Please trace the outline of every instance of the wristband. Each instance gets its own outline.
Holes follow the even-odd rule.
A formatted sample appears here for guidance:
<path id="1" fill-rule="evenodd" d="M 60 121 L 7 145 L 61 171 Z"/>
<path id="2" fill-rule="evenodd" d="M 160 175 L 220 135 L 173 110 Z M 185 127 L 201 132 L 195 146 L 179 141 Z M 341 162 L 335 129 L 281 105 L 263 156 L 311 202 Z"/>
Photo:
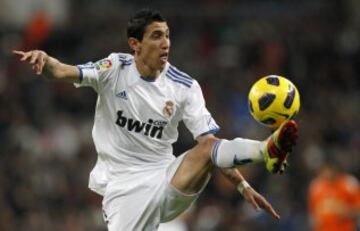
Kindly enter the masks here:
<path id="1" fill-rule="evenodd" d="M 251 187 L 249 183 L 245 180 L 243 180 L 238 184 L 237 189 L 242 195 L 244 190 L 246 188 L 247 188 Z"/>

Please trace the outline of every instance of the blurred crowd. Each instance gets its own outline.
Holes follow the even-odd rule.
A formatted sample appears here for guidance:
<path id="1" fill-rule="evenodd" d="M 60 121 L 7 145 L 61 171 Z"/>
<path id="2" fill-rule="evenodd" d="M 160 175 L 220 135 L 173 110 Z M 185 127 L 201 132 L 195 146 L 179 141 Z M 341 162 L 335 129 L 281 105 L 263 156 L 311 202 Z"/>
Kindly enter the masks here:
<path id="1" fill-rule="evenodd" d="M 255 1 L 216 0 L 128 1 L 63 0 L 42 1 L 0 0 L 0 230 L 106 231 L 101 212 L 101 198 L 87 188 L 88 175 L 96 160 L 96 154 L 91 136 L 96 94 L 90 89 L 76 89 L 70 85 L 48 81 L 35 75 L 29 67 L 18 62 L 11 53 L 11 49 L 42 49 L 66 63 L 77 64 L 98 60 L 114 52 L 130 52 L 127 43 L 125 30 L 128 18 L 134 11 L 145 6 L 158 9 L 169 21 L 172 46 L 169 61 L 199 81 L 203 89 L 208 108 L 221 127 L 220 136 L 225 138 L 244 137 L 255 139 L 265 139 L 271 132 L 253 120 L 248 112 L 247 95 L 252 83 L 262 76 L 276 74 L 285 76 L 296 84 L 301 94 L 301 110 L 297 117 L 300 127 L 300 138 L 297 146 L 289 159 L 290 166 L 286 174 L 280 176 L 268 174 L 262 164 L 242 167 L 241 171 L 252 186 L 269 200 L 282 217 L 280 221 L 276 221 L 263 212 L 257 212 L 245 202 L 239 193 L 217 171 L 195 205 L 175 222 L 161 229 L 166 230 L 213 231 L 232 230 L 248 231 L 259 230 L 299 231 L 310 230 L 311 220 L 308 214 L 308 187 L 325 158 L 330 155 L 335 159 L 340 168 L 359 179 L 360 169 L 360 2 L 355 0 Z M 180 154 L 194 144 L 191 136 L 182 125 L 179 142 L 174 144 L 174 155 Z"/>

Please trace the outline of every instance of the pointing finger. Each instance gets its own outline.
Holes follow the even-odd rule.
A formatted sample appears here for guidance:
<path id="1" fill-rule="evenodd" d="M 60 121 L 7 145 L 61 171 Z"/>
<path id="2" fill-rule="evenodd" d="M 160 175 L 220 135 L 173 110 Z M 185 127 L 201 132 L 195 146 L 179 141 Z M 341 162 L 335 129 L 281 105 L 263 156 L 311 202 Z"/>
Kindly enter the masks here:
<path id="1" fill-rule="evenodd" d="M 25 53 L 26 52 L 14 50 L 12 52 L 15 54 L 23 56 Z"/>
<path id="2" fill-rule="evenodd" d="M 274 210 L 270 203 L 266 201 L 267 200 L 263 198 L 261 201 L 261 207 L 275 218 L 278 219 L 280 219 L 280 215 Z"/>

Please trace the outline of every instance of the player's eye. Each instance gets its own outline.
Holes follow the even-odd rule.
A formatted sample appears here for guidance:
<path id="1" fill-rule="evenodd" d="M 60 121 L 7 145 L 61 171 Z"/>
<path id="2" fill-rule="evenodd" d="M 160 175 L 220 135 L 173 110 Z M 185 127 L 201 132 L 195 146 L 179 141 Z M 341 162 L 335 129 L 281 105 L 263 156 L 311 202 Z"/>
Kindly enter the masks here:
<path id="1" fill-rule="evenodd" d="M 161 38 L 162 34 L 161 32 L 154 32 L 151 36 L 151 38 L 156 39 L 157 39 Z"/>

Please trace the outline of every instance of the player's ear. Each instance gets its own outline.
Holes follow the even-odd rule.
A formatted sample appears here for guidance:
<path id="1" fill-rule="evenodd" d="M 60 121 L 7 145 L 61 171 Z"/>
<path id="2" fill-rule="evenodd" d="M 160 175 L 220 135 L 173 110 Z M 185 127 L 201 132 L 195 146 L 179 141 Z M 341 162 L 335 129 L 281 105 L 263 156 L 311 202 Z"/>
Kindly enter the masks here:
<path id="1" fill-rule="evenodd" d="M 128 39 L 128 43 L 131 49 L 135 51 L 135 52 L 139 52 L 140 50 L 140 43 L 138 39 L 131 37 L 129 38 Z"/>

